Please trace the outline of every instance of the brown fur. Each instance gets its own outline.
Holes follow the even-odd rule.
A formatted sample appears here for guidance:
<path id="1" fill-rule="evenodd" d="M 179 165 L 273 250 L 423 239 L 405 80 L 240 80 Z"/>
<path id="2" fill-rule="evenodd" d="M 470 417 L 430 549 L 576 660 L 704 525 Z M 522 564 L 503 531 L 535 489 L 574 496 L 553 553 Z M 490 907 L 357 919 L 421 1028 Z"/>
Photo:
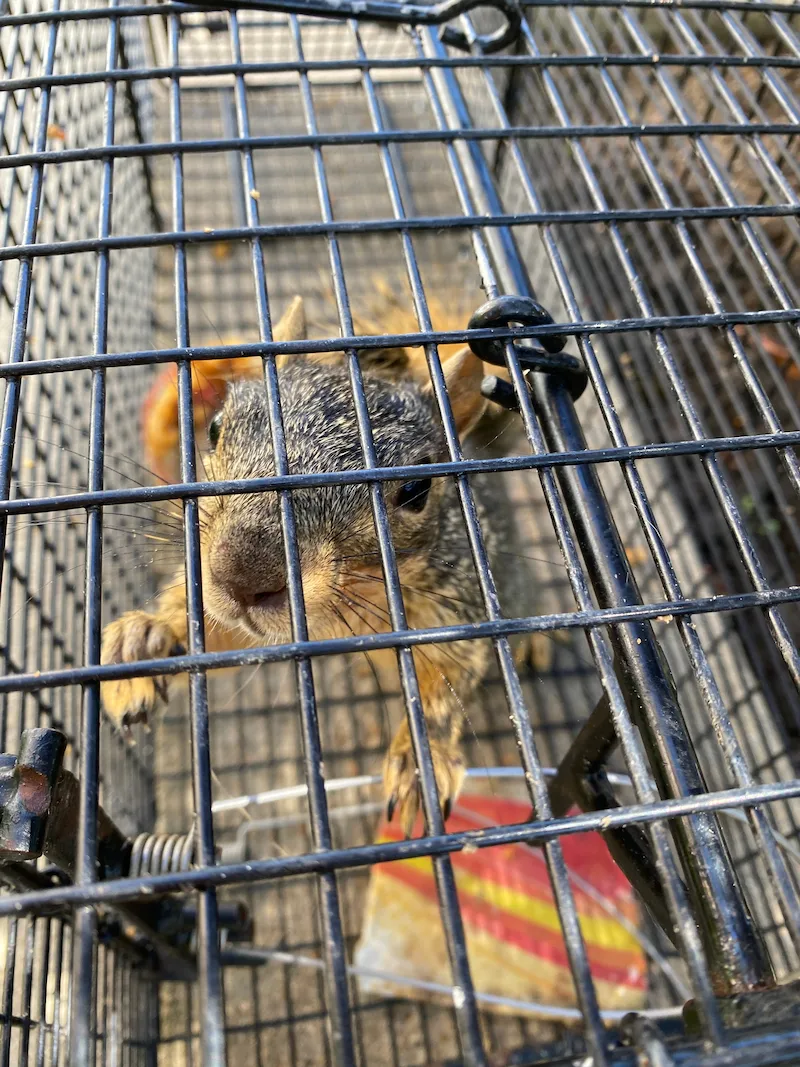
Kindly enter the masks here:
<path id="1" fill-rule="evenodd" d="M 281 643 L 291 639 L 278 494 L 261 492 L 201 500 L 201 545 L 207 649 L 213 650 Z M 292 491 L 309 637 L 313 640 L 391 629 L 367 485 L 330 486 Z M 481 620 L 485 616 L 453 481 L 433 478 L 423 511 L 398 505 L 400 483 L 384 484 L 408 624 L 413 629 Z M 290 356 L 279 361 L 279 381 L 289 471 L 357 470 L 363 462 L 344 357 L 319 359 Z M 365 352 L 360 359 L 379 465 L 392 466 L 447 459 L 447 451 L 427 371 L 422 375 L 419 361 L 404 350 L 388 359 L 382 352 Z M 464 702 L 484 675 L 490 658 L 487 641 L 415 648 L 413 655 L 426 718 L 441 802 L 447 813 L 461 786 L 465 771 L 460 749 Z M 233 382 L 222 410 L 219 440 L 206 461 L 209 479 L 265 477 L 276 474 L 264 381 Z M 109 625 L 104 632 L 102 660 L 106 664 L 169 656 L 187 646 L 184 577 L 177 573 L 150 613 L 132 611 Z M 474 428 L 486 406 L 478 391 L 484 367 L 467 349 L 446 352 L 443 365 L 456 424 L 462 439 Z M 418 807 L 417 777 L 408 728 L 404 722 L 391 745 L 383 768 L 389 810 L 397 808 L 405 831 L 410 832 Z M 167 677 L 131 679 L 103 684 L 102 695 L 107 714 L 127 732 L 131 722 L 144 720 L 167 692 Z M 275 327 L 284 340 L 300 339 L 304 317 L 295 300 L 290 309 L 291 322 Z M 491 526 L 482 510 L 480 516 L 490 552 L 493 544 Z M 383 331 L 394 329 L 389 315 Z"/>

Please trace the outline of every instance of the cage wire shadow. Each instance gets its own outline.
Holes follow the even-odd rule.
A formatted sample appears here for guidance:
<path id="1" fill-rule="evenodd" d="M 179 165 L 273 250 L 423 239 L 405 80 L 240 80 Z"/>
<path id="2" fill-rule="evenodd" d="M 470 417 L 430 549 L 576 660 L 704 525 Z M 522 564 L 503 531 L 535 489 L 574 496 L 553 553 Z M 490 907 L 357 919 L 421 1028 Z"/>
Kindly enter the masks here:
<path id="1" fill-rule="evenodd" d="M 46 5 L 17 0 L 0 11 L 0 201 L 2 212 L 0 331 L 7 342 L 0 456 L 2 559 L 0 717 L 2 1025 L 2 1064 L 527 1064 L 549 1062 L 780 1063 L 798 1056 L 797 744 L 800 733 L 798 614 L 798 226 L 799 4 L 732 0 L 528 3 L 513 47 L 487 56 L 475 35 L 500 28 L 502 16 L 481 11 L 449 24 L 473 42 L 471 52 L 449 46 L 436 30 L 195 5 Z M 199 500 L 260 489 L 280 495 L 291 600 L 303 603 L 292 489 L 366 482 L 388 591 L 389 632 L 312 642 L 300 612 L 291 644 L 228 653 L 204 650 Z M 387 343 L 424 351 L 449 449 L 430 475 L 454 479 L 486 621 L 410 631 L 381 485 L 414 472 L 378 466 L 357 352 Z M 276 353 L 345 352 L 363 461 L 359 470 L 298 474 L 278 451 L 275 476 L 250 485 L 206 481 L 195 434 L 190 360 L 263 354 L 271 425 L 281 425 Z M 514 1007 L 498 1015 L 475 990 L 453 864 L 460 852 L 514 843 L 535 849 L 547 866 L 577 1007 L 556 1020 Z M 456 640 L 490 640 L 496 663 L 470 705 L 464 743 L 471 787 L 531 801 L 531 823 L 445 833 L 411 649 Z M 452 977 L 438 995 L 370 995 L 352 968 L 374 864 L 431 856 Z M 650 949 L 647 1012 L 611 1022 L 601 1016 L 562 842 L 599 828 L 648 908 L 639 933 Z M 181 529 L 171 533 L 186 566 L 189 645 L 179 656 L 145 665 L 100 666 L 101 627 L 127 609 L 148 605 L 164 572 L 153 515 L 175 501 Z M 436 344 L 463 342 L 508 373 L 491 395 L 517 409 L 480 448 L 461 451 Z M 412 723 L 427 835 L 375 843 L 382 757 L 405 714 Z M 101 712 L 100 679 L 189 671 L 190 686 L 129 746 Z M 163 366 L 177 366 L 180 482 L 158 485 L 143 464 L 139 413 Z M 474 498 L 483 485 L 499 490 L 513 543 L 492 567 Z M 272 342 L 272 324 L 295 294 L 305 297 L 310 341 Z M 518 668 L 509 641 L 517 631 L 543 634 L 535 667 Z M 363 649 L 397 649 L 393 685 L 364 670 Z M 376 282 L 405 313 L 375 325 Z M 510 572 L 529 601 L 507 603 L 500 572 Z M 46 799 L 32 812 L 19 783 Z M 266 819 L 252 797 L 271 800 Z"/>

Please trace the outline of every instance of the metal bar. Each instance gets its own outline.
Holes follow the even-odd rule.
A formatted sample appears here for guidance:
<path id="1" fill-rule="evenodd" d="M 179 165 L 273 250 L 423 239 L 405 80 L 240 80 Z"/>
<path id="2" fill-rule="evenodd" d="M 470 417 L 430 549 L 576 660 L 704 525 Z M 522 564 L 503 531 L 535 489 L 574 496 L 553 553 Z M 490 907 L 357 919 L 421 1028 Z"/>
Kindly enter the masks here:
<path id="1" fill-rule="evenodd" d="M 36 920 L 32 916 L 27 922 L 25 950 L 24 981 L 22 1003 L 22 1016 L 23 1022 L 21 1038 L 18 1050 L 19 1063 L 28 1065 L 32 1030 L 31 1008 L 34 972 L 34 957 L 36 929 Z"/>
<path id="2" fill-rule="evenodd" d="M 406 70 L 417 75 L 421 68 L 485 69 L 596 68 L 634 67 L 638 69 L 678 67 L 682 68 L 792 70 L 800 67 L 800 56 L 771 55 L 735 56 L 723 52 L 698 54 L 690 50 L 685 53 L 641 55 L 637 53 L 554 55 L 493 55 L 490 60 L 479 56 L 428 57 L 422 61 L 405 57 L 384 57 L 328 59 L 311 59 L 302 61 L 262 61 L 250 59 L 236 63 L 212 63 L 177 67 L 167 66 L 116 69 L 112 71 L 81 71 L 37 77 L 31 76 L 4 80 L 4 90 L 15 91 L 33 88 L 90 84 L 109 81 L 128 83 L 178 77 L 183 80 L 193 78 L 211 79 L 240 74 L 249 75 L 312 72 Z M 0 16 L 0 29 L 5 20 Z"/>
<path id="3" fill-rule="evenodd" d="M 33 293 L 33 261 L 28 257 L 20 262 L 9 344 L 9 362 L 22 361 L 25 357 L 29 319 Z M 9 495 L 14 472 L 14 452 L 17 436 L 22 383 L 15 387 L 6 387 L 0 433 L 0 485 L 5 496 Z M 10 1062 L 13 1026 L 12 1015 L 16 962 L 17 939 L 19 924 L 12 920 L 6 923 L 6 958 L 4 962 L 4 981 L 3 1004 L 5 1019 L 0 1047 L 0 1058 L 5 1065 Z M 44 180 L 43 167 L 35 167 L 31 173 L 23 226 L 26 241 L 35 241 L 42 202 Z M 25 1012 L 28 1018 L 16 1053 L 27 1059 L 30 1035 L 29 1024 L 31 984 L 33 975 L 31 952 L 34 927 L 32 919 L 28 926 L 24 981 Z M 39 99 L 33 137 L 36 148 L 43 148 L 46 144 L 51 98 L 50 90 L 43 90 Z M 57 29 L 54 24 L 48 34 L 42 69 L 45 74 L 52 74 L 57 50 Z M 0 521 L 0 583 L 4 577 L 2 567 L 6 557 L 7 520 L 4 516 Z M 20 143 L 23 132 L 22 116 L 19 116 L 9 147 Z M 3 707 L 0 717 L 3 721 L 0 734 L 5 739 L 8 724 L 7 709 Z M 14 189 L 13 179 L 9 184 L 6 210 L 10 212 Z M 7 215 L 3 227 L 6 238 L 10 233 L 10 219 Z M 17 49 L 19 38 L 16 34 L 11 48 Z M 3 591 L 7 597 L 10 583 L 6 579 L 6 587 Z"/>
<path id="4" fill-rule="evenodd" d="M 241 159 L 238 153 L 233 152 L 228 156 L 231 178 L 231 186 L 234 203 L 234 214 L 237 224 L 237 230 L 248 226 L 249 215 L 247 201 L 247 194 L 243 179 Z M 231 140 L 239 136 L 246 136 L 249 131 L 249 124 L 241 128 L 237 128 L 237 96 L 235 90 L 220 93 L 220 108 L 223 132 L 226 138 Z M 240 80 L 240 76 L 237 72 L 236 85 Z M 261 340 L 271 340 L 267 336 Z M 244 153 L 246 157 L 251 153 Z"/>
<path id="5" fill-rule="evenodd" d="M 631 0 L 625 5 L 634 9 L 681 9 L 739 11 L 746 13 L 774 12 L 790 16 L 800 13 L 800 3 L 777 0 L 684 0 Z M 83 21 L 108 18 L 109 7 L 89 8 L 79 8 L 62 11 L 57 9 L 1 16 L 0 27 L 70 21 Z M 178 5 L 171 3 L 121 5 L 117 13 L 121 16 L 160 16 L 174 14 Z M 184 14 L 197 13 L 209 13 L 215 10 L 225 10 L 224 6 L 216 9 L 209 4 L 196 5 L 188 4 L 179 4 L 179 11 Z M 563 7 L 563 0 L 520 0 L 520 7 Z M 572 6 L 595 8 L 617 8 L 616 2 L 601 3 L 596 0 L 576 0 Z"/>
<path id="6" fill-rule="evenodd" d="M 124 249 L 172 246 L 178 243 L 204 244 L 258 237 L 262 239 L 327 236 L 339 234 L 401 232 L 399 220 L 373 219 L 228 227 L 195 231 L 170 231 L 51 242 L 39 242 L 28 245 L 8 244 L 0 250 L 0 263 L 24 257 L 45 258 L 112 249 Z M 768 205 L 681 206 L 645 209 L 613 209 L 590 211 L 559 211 L 467 217 L 463 215 L 404 219 L 402 229 L 422 231 L 455 230 L 509 225 L 584 224 L 602 222 L 634 222 L 688 220 L 790 218 L 800 215 L 800 205 L 788 203 Z M 796 308 L 784 309 L 787 321 L 796 321 Z"/>
<path id="7" fill-rule="evenodd" d="M 53 1013 L 53 1035 L 51 1053 L 51 1067 L 56 1067 L 62 1052 L 62 1048 L 65 1043 L 61 1041 L 64 1036 L 62 1032 L 61 983 L 57 982 L 55 987 Z M 61 974 L 65 959 L 71 955 L 71 947 L 65 950 L 65 945 L 68 927 L 66 923 L 60 920 L 56 920 L 56 949 L 54 963 L 54 973 Z"/>
<path id="8" fill-rule="evenodd" d="M 99 683 L 94 682 L 84 688 L 80 743 L 80 806 L 78 818 L 75 880 L 78 885 L 91 884 L 97 876 L 100 725 L 101 711 Z M 97 996 L 95 984 L 95 944 L 97 916 L 93 907 L 77 909 L 73 925 L 72 994 L 70 1004 L 70 1058 L 75 1063 L 93 1065 L 96 1052 L 92 1031 Z M 87 510 L 84 642 L 84 660 L 87 665 L 100 663 L 102 593 L 103 507 L 95 506 Z M 92 373 L 88 477 L 87 486 L 94 492 L 102 493 L 104 481 L 104 446 L 106 390 L 105 369 L 97 368 Z M 97 355 L 108 349 L 109 295 L 109 251 L 98 253 L 95 290 L 94 348 Z M 111 232 L 114 161 L 106 158 L 103 167 L 97 236 L 104 239 Z M 105 146 L 113 145 L 115 128 L 116 83 L 109 81 L 104 92 L 103 141 Z M 106 66 L 110 70 L 117 66 L 120 26 L 118 18 L 110 18 L 108 26 Z"/>
<path id="9" fill-rule="evenodd" d="M 199 975 L 202 1061 L 204 1067 L 221 1067 L 225 1062 L 225 1025 L 223 980 L 220 958 L 216 895 L 212 888 L 201 891 L 198 903 L 197 939 L 197 959 Z M 216 860 L 213 821 L 211 809 L 212 797 L 207 679 L 203 672 L 190 674 L 189 702 L 192 746 L 192 778 L 197 840 L 196 858 L 202 866 L 213 866 Z M 184 502 L 183 522 L 188 640 L 188 650 L 202 655 L 205 648 L 198 499 L 186 498 Z M 178 392 L 181 480 L 190 483 L 196 481 L 196 471 L 191 366 L 187 359 L 178 364 Z M 181 346 L 189 347 L 188 283 L 185 245 L 177 245 L 174 252 L 175 307 L 177 338 Z M 177 230 L 185 226 L 183 157 L 177 151 L 172 159 L 173 222 Z M 181 86 L 176 77 L 170 84 L 170 131 L 175 140 L 181 139 Z M 170 15 L 168 22 L 169 44 L 172 63 L 177 66 L 179 59 L 180 15 Z"/>
<path id="10" fill-rule="evenodd" d="M 411 466 L 385 467 L 340 472 L 304 473 L 248 479 L 233 479 L 216 482 L 201 482 L 98 492 L 86 491 L 67 495 L 38 498 L 15 498 L 0 502 L 0 513 L 10 515 L 79 509 L 98 503 L 115 504 L 138 504 L 193 497 L 218 496 L 277 491 L 287 488 L 305 488 L 330 484 L 356 484 L 372 481 L 385 481 L 411 477 L 422 470 L 432 478 L 465 472 L 492 472 L 535 469 L 546 467 L 591 465 L 641 459 L 653 459 L 766 449 L 800 444 L 800 431 L 724 438 L 699 438 L 694 440 L 558 452 L 544 455 L 503 457 L 496 459 L 470 459 Z"/>
<path id="11" fill-rule="evenodd" d="M 285 354 L 304 354 L 342 351 L 351 348 L 378 348 L 435 343 L 466 342 L 483 338 L 522 338 L 555 335 L 576 336 L 600 333 L 652 332 L 667 329 L 681 329 L 738 325 L 757 325 L 800 321 L 800 308 L 787 311 L 776 310 L 622 319 L 546 324 L 509 329 L 442 331 L 421 333 L 372 336 L 368 335 L 284 343 L 252 342 L 235 346 L 238 355 L 261 356 L 281 352 Z M 101 357 L 91 355 L 0 365 L 0 377 L 10 378 L 66 370 L 90 369 L 98 364 L 107 367 L 155 364 L 189 359 L 200 362 L 229 354 L 234 346 L 216 345 L 193 348 L 186 347 L 106 354 Z"/>
<path id="12" fill-rule="evenodd" d="M 9 498 L 13 469 L 13 461 L 20 401 L 21 382 L 14 386 L 9 382 L 6 388 L 0 425 L 0 491 L 5 498 Z M 22 259 L 20 263 L 8 358 L 8 364 L 23 362 L 25 356 L 26 336 L 32 289 L 32 260 L 28 257 Z M 25 243 L 35 243 L 44 178 L 44 165 L 35 165 L 32 171 L 28 194 L 24 227 Z M 34 142 L 38 152 L 46 146 L 51 92 L 45 88 L 40 95 Z M 55 62 L 57 39 L 57 24 L 53 24 L 49 31 L 44 70 L 46 74 L 52 74 Z M 7 530 L 7 520 L 3 515 L 0 519 L 0 588 L 2 584 Z M 54 0 L 54 9 L 58 8 L 61 0 Z"/>
<path id="13" fill-rule="evenodd" d="M 582 608 L 577 611 L 466 624 L 369 634 L 352 637 L 288 643 L 224 652 L 210 652 L 139 661 L 134 664 L 119 664 L 57 670 L 41 673 L 20 674 L 0 679 L 0 692 L 20 692 L 138 676 L 146 677 L 287 661 L 310 655 L 321 657 L 373 650 L 486 638 L 564 629 L 580 629 L 589 631 L 620 623 L 646 621 L 670 616 L 716 613 L 800 602 L 800 585 L 769 593 L 750 593 L 708 597 L 672 602 L 668 601 L 601 609 Z"/>
<path id="14" fill-rule="evenodd" d="M 37 310 L 40 316 L 64 303 L 58 288 L 47 286 L 44 270 L 40 267 L 34 270 L 34 278 L 38 284 L 32 285 L 25 333 L 31 336 L 37 329 Z M 40 561 L 32 560 L 32 541 L 31 530 L 14 529 L 12 543 L 6 546 L 6 556 L 12 563 L 11 576 L 23 581 L 27 580 L 13 564 L 13 559 L 30 560 L 29 567 L 43 560 L 45 552 L 44 538 L 41 542 Z M 38 211 L 46 219 L 52 211 L 52 202 L 74 187 L 74 175 L 58 175 L 55 181 L 51 180 L 43 183 Z M 7 242 L 12 236 L 12 217 L 16 214 L 15 199 L 26 192 L 22 182 L 15 178 L 14 172 L 9 172 L 5 195 L 4 236 Z M 22 613 L 25 618 L 16 623 L 18 655 L 24 660 L 29 646 L 29 637 L 40 630 L 38 624 L 33 624 L 28 620 L 29 608 L 27 603 Z M 11 136 L 4 139 L 9 151 L 17 151 L 28 133 L 22 110 L 18 108 Z M 9 704 L 5 701 L 0 713 L 0 737 L 23 728 L 25 724 L 9 714 Z M 32 42 L 28 41 L 28 49 L 23 48 L 25 69 L 30 71 L 34 62 L 42 63 L 45 58 L 40 48 L 32 47 Z M 22 708 L 22 718 L 37 714 L 36 701 L 25 702 Z M 30 411 L 36 408 L 36 390 L 29 387 L 26 394 Z M 28 429 L 26 415 L 23 409 L 21 422 L 17 429 L 18 437 Z M 19 453 L 16 458 L 15 483 L 19 482 L 20 463 L 26 461 Z M 30 611 L 40 611 L 42 605 L 31 601 Z M 13 595 L 13 587 L 6 583 L 5 596 Z M 6 613 L 6 631 L 12 626 L 10 616 Z M 15 98 L 9 93 L 6 97 L 7 103 Z M 15 664 L 8 662 L 7 668 L 12 671 Z"/>
<path id="15" fill-rule="evenodd" d="M 5 1019 L 2 1030 L 2 1044 L 0 1044 L 0 1064 L 4 1067 L 9 1067 L 10 1061 L 13 1027 L 13 1003 L 17 948 L 17 942 L 20 922 L 15 918 L 8 918 L 6 922 L 6 954 L 4 964 L 2 1003 L 2 1013 Z"/>
<path id="16" fill-rule="evenodd" d="M 47 993 L 48 981 L 50 973 L 51 943 L 56 925 L 49 917 L 38 921 L 41 934 L 42 949 L 39 958 L 39 987 L 38 991 L 39 1021 L 37 1040 L 36 1067 L 44 1067 L 45 1047 L 49 1026 L 47 1019 L 49 1008 Z"/>
<path id="17" fill-rule="evenodd" d="M 308 147 L 318 148 L 360 144 L 377 144 L 433 143 L 501 141 L 509 135 L 526 140 L 560 140 L 565 136 L 562 126 L 515 126 L 508 132 L 496 128 L 478 127 L 461 129 L 445 127 L 439 130 L 399 129 L 383 135 L 372 132 L 351 132 L 252 136 L 248 138 L 214 138 L 203 140 L 175 140 L 115 145 L 107 154 L 96 148 L 67 148 L 57 151 L 41 149 L 11 158 L 0 156 L 0 170 L 40 164 L 66 163 L 101 158 L 136 158 L 165 155 L 240 151 L 244 146 L 256 150 Z M 740 123 L 667 123 L 643 124 L 636 128 L 639 137 L 673 137 L 684 138 L 696 136 L 741 135 L 742 129 Z M 630 127 L 617 124 L 573 126 L 574 135 L 583 138 L 611 139 L 630 135 Z M 797 128 L 792 123 L 748 123 L 748 134 L 795 136 Z"/>
<path id="18" fill-rule="evenodd" d="M 637 825 L 655 826 L 669 819 L 676 819 L 702 812 L 718 812 L 800 797 L 800 779 L 748 789 L 731 789 L 690 797 L 639 803 L 611 811 L 578 814 L 558 819 L 461 832 L 291 856 L 249 860 L 243 863 L 223 864 L 176 873 L 92 883 L 89 887 L 62 886 L 0 898 L 0 917 L 12 915 L 20 917 L 32 913 L 46 915 L 61 907 L 92 903 L 112 904 L 166 893 L 220 886 L 235 886 L 367 866 L 406 858 L 446 855 L 474 847 L 478 849 L 518 843 L 537 844 L 569 835 Z"/>
<path id="19" fill-rule="evenodd" d="M 453 870 L 448 856 L 434 860 L 434 876 L 454 986 L 460 993 L 454 1004 L 462 1053 L 468 1067 L 481 1067 L 486 1063 Z M 400 643 L 396 648 L 398 669 L 417 770 L 421 804 L 427 832 L 435 836 L 445 831 L 417 674 L 411 650 Z M 378 483 L 370 485 L 370 502 L 385 585 L 388 613 L 393 629 L 402 632 L 408 629 L 405 609 L 386 503 Z M 376 467 L 378 463 L 361 370 L 356 351 L 351 349 L 345 352 L 363 458 L 367 467 Z M 353 324 L 338 241 L 332 236 L 328 244 L 331 271 L 340 325 L 343 335 L 353 334 Z M 333 213 L 322 151 L 316 148 L 314 155 L 317 192 L 323 220 L 331 221 Z M 309 134 L 317 135 L 316 119 L 309 78 L 301 73 L 300 80 L 304 115 Z M 296 16 L 290 22 L 297 59 L 303 59 L 302 35 Z"/>
<path id="20" fill-rule="evenodd" d="M 562 818 L 576 803 L 583 811 L 605 811 L 618 808 L 604 768 L 618 743 L 605 696 L 594 709 L 559 765 L 556 775 L 548 785 L 553 815 Z M 645 834 L 637 827 L 624 826 L 603 835 L 615 861 L 624 872 L 645 903 L 650 913 L 670 940 L 676 940 L 665 894 L 659 880 L 653 851 Z"/>
<path id="21" fill-rule="evenodd" d="M 336 875 L 329 873 L 319 877 L 318 892 L 326 966 L 324 974 L 325 994 L 330 1020 L 330 1042 L 334 1063 L 346 1067 L 356 1063 L 349 1003 L 347 965 Z M 332 842 L 324 783 L 323 758 L 311 660 L 296 659 L 295 674 L 303 726 L 304 769 L 307 781 L 313 845 L 316 850 L 330 850 Z M 283 490 L 279 497 L 293 638 L 297 641 L 309 641 L 294 508 L 290 490 Z M 264 374 L 276 473 L 286 475 L 289 469 L 281 407 L 277 367 L 274 356 L 264 359 Z M 272 336 L 264 253 L 259 240 L 252 241 L 252 262 L 261 341 L 272 341 Z M 259 211 L 256 199 L 248 194 L 257 190 L 252 154 L 244 150 L 241 159 L 242 182 L 246 191 L 247 218 L 250 225 L 259 225 Z M 241 75 L 236 78 L 235 94 L 238 131 L 241 136 L 249 135 L 249 119 L 246 85 Z M 241 46 L 237 14 L 230 13 L 231 46 L 234 61 L 241 62 Z"/>

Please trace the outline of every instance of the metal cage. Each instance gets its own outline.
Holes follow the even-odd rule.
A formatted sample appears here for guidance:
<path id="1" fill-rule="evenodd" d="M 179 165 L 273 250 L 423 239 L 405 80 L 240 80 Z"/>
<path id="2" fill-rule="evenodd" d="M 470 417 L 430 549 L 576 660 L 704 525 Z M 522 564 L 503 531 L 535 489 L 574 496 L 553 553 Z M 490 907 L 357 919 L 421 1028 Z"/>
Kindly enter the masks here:
<path id="1" fill-rule="evenodd" d="M 800 1060 L 797 747 L 800 740 L 799 586 L 800 396 L 800 4 L 775 0 L 531 0 L 423 6 L 294 0 L 235 5 L 7 0 L 0 8 L 0 130 L 2 429 L 0 436 L 0 882 L 0 1064 L 319 1065 L 774 1064 Z M 204 651 L 198 497 L 252 491 L 281 494 L 291 597 L 302 600 L 291 491 L 333 478 L 286 469 L 256 486 L 206 481 L 196 458 L 190 362 L 243 353 L 263 356 L 272 421 L 280 423 L 275 355 L 343 351 L 351 372 L 364 465 L 345 478 L 377 485 L 399 474 L 376 466 L 356 352 L 387 345 L 387 336 L 357 332 L 379 275 L 418 325 L 392 342 L 424 346 L 434 384 L 442 382 L 437 344 L 459 340 L 508 370 L 510 382 L 485 381 L 492 400 L 517 412 L 494 447 L 465 454 L 455 445 L 430 475 L 456 481 L 486 621 L 426 631 L 409 630 L 381 493 L 371 498 L 390 604 L 390 632 L 313 642 L 297 615 L 293 644 L 229 652 Z M 475 992 L 451 857 L 519 842 L 538 850 L 547 866 L 578 1008 L 546 1020 L 519 1009 L 493 1015 Z M 469 711 L 468 765 L 520 771 L 511 787 L 533 807 L 530 822 L 448 834 L 440 812 L 411 648 L 488 638 L 497 662 Z M 373 864 L 432 856 L 453 981 L 434 997 L 368 996 L 352 961 Z M 648 1010 L 619 1019 L 600 1012 L 561 840 L 598 829 L 646 906 L 650 969 Z M 148 603 L 158 580 L 147 528 L 166 501 L 183 509 L 173 536 L 186 565 L 190 647 L 172 659 L 101 667 L 101 628 L 121 611 Z M 375 843 L 377 778 L 393 721 L 410 720 L 427 832 L 409 841 Z M 190 688 L 130 747 L 104 719 L 99 684 L 110 677 L 189 672 Z M 143 466 L 138 413 L 156 373 L 177 365 L 182 482 L 159 486 Z M 507 564 L 531 593 L 526 615 L 500 604 L 471 494 L 479 478 L 501 485 L 519 549 Z M 304 295 L 315 329 L 306 345 L 273 343 L 270 323 L 296 292 Z M 398 688 L 388 693 L 356 668 L 362 651 L 397 649 Z M 537 668 L 517 671 L 508 638 L 529 631 L 553 640 Z M 460 329 L 434 330 L 429 302 L 458 296 Z M 442 387 L 436 392 L 445 427 L 452 415 Z"/>

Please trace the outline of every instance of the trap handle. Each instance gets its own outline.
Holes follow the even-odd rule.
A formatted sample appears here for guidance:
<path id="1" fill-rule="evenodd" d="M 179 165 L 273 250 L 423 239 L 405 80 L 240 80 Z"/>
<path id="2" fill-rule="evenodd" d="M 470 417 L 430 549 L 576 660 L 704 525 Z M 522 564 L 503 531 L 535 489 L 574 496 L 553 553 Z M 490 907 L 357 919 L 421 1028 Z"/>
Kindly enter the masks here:
<path id="1" fill-rule="evenodd" d="M 191 7 L 206 6 L 215 9 L 250 9 L 336 19 L 351 18 L 393 25 L 417 26 L 421 25 L 442 26 L 439 36 L 442 43 L 469 52 L 475 44 L 485 53 L 493 53 L 513 43 L 520 34 L 522 15 L 516 0 L 446 0 L 430 6 L 412 3 L 395 3 L 390 0 L 213 0 L 200 0 Z M 478 8 L 493 8 L 505 17 L 505 24 L 489 34 L 482 35 L 473 31 L 468 33 L 446 24 Z"/>

